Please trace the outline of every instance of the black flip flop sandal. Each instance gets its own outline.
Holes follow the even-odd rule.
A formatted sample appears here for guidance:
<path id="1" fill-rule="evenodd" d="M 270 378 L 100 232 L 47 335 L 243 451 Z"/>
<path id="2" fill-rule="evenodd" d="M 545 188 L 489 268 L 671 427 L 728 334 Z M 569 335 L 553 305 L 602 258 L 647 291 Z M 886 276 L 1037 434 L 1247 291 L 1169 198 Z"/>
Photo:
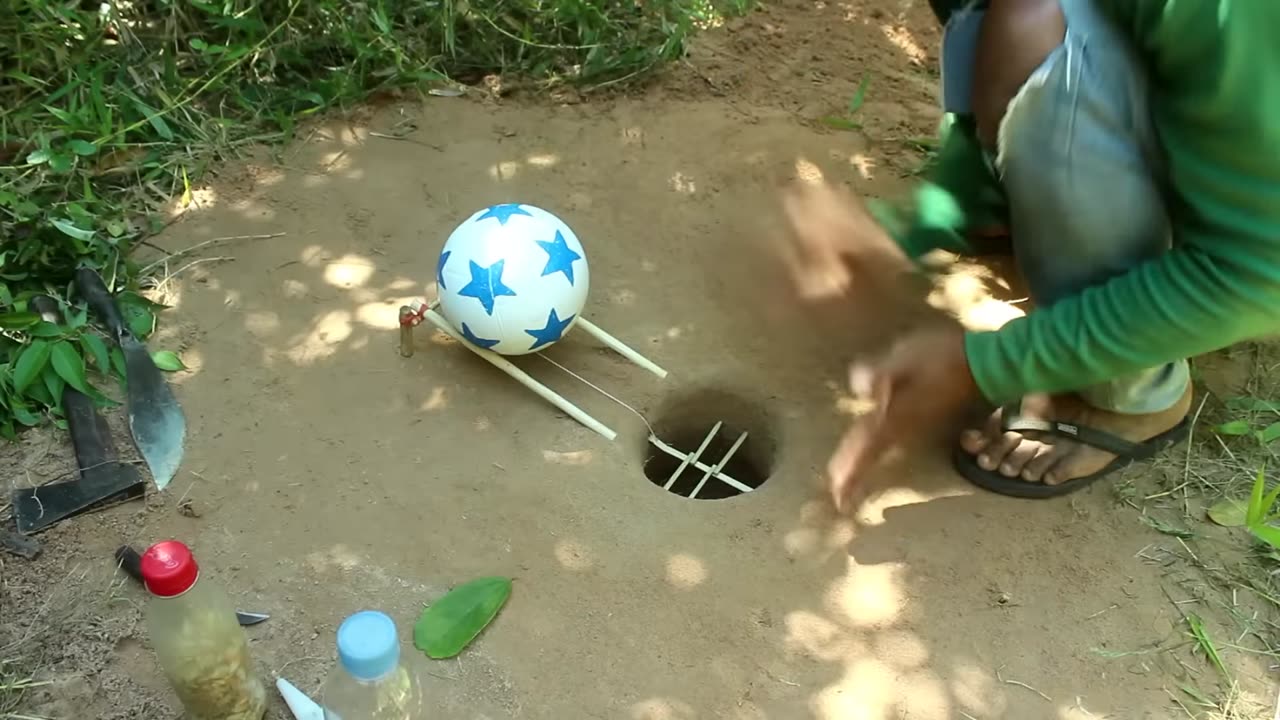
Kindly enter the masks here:
<path id="1" fill-rule="evenodd" d="M 1135 443 L 1107 432 L 1066 422 L 1041 420 L 1023 417 L 1017 412 L 1021 406 L 1006 407 L 1003 416 L 1002 429 L 1007 432 L 1036 432 L 1070 439 L 1116 455 L 1115 459 L 1100 471 L 1055 485 L 1031 482 L 1005 476 L 997 470 L 986 470 L 977 464 L 977 458 L 957 445 L 953 452 L 953 465 L 962 476 L 979 487 L 1006 496 L 1030 499 L 1044 499 L 1058 497 L 1075 492 L 1110 474 L 1128 467 L 1132 463 L 1149 459 L 1186 439 L 1189 435 L 1190 421 L 1186 418 L 1173 428 L 1143 442 Z"/>

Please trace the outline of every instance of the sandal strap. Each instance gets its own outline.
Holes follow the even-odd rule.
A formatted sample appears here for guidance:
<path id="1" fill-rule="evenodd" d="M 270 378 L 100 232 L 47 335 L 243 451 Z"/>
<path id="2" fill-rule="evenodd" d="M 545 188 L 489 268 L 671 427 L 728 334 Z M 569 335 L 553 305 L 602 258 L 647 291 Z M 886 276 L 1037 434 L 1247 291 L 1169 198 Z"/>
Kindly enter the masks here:
<path id="1" fill-rule="evenodd" d="M 1157 443 L 1136 443 L 1108 432 L 1068 422 L 1045 420 L 1027 417 L 1020 415 L 1021 405 L 1005 406 L 1003 413 L 1002 429 L 1007 432 L 1039 432 L 1074 440 L 1127 459 L 1136 460 L 1144 460 L 1153 456 L 1159 449 Z"/>

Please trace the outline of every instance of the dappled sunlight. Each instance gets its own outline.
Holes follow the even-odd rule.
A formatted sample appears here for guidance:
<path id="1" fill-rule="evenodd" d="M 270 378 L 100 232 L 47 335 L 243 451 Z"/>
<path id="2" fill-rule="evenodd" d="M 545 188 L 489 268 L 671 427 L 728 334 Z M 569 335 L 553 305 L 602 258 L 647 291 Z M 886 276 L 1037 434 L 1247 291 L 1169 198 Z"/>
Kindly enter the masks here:
<path id="1" fill-rule="evenodd" d="M 312 323 L 312 329 L 300 338 L 295 340 L 286 354 L 296 365 L 308 365 L 320 359 L 326 358 L 337 352 L 342 342 L 350 336 L 353 330 L 351 312 L 336 310 L 325 313 Z"/>
<path id="2" fill-rule="evenodd" d="M 547 462 L 561 465 L 572 466 L 585 466 L 592 462 L 594 455 L 592 450 L 586 449 L 582 450 L 561 452 L 547 450 L 542 451 L 542 458 Z"/>
<path id="3" fill-rule="evenodd" d="M 902 51 L 913 64 L 924 65 L 928 59 L 929 53 L 920 45 L 911 32 L 905 25 L 892 25 L 886 24 L 881 26 L 881 31 L 886 39 L 895 47 Z"/>
<path id="4" fill-rule="evenodd" d="M 708 576 L 708 572 L 703 561 L 689 554 L 680 553 L 670 557 L 666 564 L 666 578 L 668 583 L 679 590 L 687 590 L 695 588 L 705 582 Z"/>
<path id="5" fill-rule="evenodd" d="M 386 300 L 363 303 L 356 308 L 355 315 L 356 320 L 370 328 L 388 331 L 395 331 L 399 326 L 398 312 L 400 307 L 408 305 L 411 301 L 420 299 L 420 296 L 402 296 Z"/>
<path id="6" fill-rule="evenodd" d="M 244 328 L 257 338 L 264 338 L 274 334 L 282 328 L 279 314 L 274 311 L 249 311 L 244 314 Z"/>
<path id="7" fill-rule="evenodd" d="M 322 573 L 333 570 L 350 571 L 364 564 L 363 558 L 347 545 L 339 543 L 326 550 L 318 550 L 306 555 L 304 562 L 313 572 Z"/>
<path id="8" fill-rule="evenodd" d="M 493 180 L 500 181 L 507 181 L 515 178 L 520 169 L 520 163 L 515 161 L 503 161 L 490 166 L 488 171 L 489 175 Z"/>
<path id="9" fill-rule="evenodd" d="M 997 686 L 997 682 L 992 674 L 976 667 L 970 663 L 960 663 L 953 669 L 950 689 L 956 703 L 965 711 L 973 715 L 981 717 L 1002 715 L 1006 710 L 1006 703 Z"/>
<path id="10" fill-rule="evenodd" d="M 692 720 L 699 715 L 686 703 L 674 700 L 658 698 L 654 698 L 637 703 L 632 707 L 631 714 L 632 720 Z"/>
<path id="11" fill-rule="evenodd" d="M 931 306 L 955 316 L 965 326 L 974 330 L 995 330 L 1010 320 L 1023 316 L 1025 312 L 1014 303 L 1000 300 L 993 295 L 989 287 L 993 282 L 1006 291 L 1009 285 L 1001 279 L 995 278 L 990 270 L 974 264 L 957 264 L 941 277 L 933 291 L 927 296 L 927 301 Z"/>
<path id="12" fill-rule="evenodd" d="M 843 627 L 820 615 L 806 610 L 797 610 L 786 614 L 785 625 L 787 633 L 785 644 L 788 651 L 826 662 L 840 662 L 856 652 L 862 646 Z"/>
<path id="13" fill-rule="evenodd" d="M 340 258 L 327 264 L 324 269 L 323 276 L 326 282 L 333 286 L 347 289 L 360 287 L 366 284 L 376 270 L 376 266 L 372 260 L 355 254 L 346 254 Z"/>
<path id="14" fill-rule="evenodd" d="M 542 154 L 533 154 L 528 156 L 525 162 L 529 165 L 538 168 L 549 168 L 559 164 L 560 160 L 559 156 L 553 153 L 544 153 Z"/>
<path id="15" fill-rule="evenodd" d="M 669 180 L 669 185 L 671 189 L 678 193 L 686 195 L 692 195 L 697 193 L 697 182 L 691 177 L 682 172 L 678 171 L 673 174 Z"/>
<path id="16" fill-rule="evenodd" d="M 890 630 L 878 634 L 874 640 L 872 653 L 875 657 L 886 658 L 895 666 L 902 669 L 914 669 L 924 667 L 931 659 L 929 649 L 922 639 L 915 633 L 899 630 Z"/>
<path id="17" fill-rule="evenodd" d="M 421 411 L 431 412 L 443 410 L 449 408 L 449 402 L 447 389 L 442 386 L 435 386 L 430 392 L 429 396 L 424 400 L 420 407 Z"/>
<path id="18" fill-rule="evenodd" d="M 917 487 L 895 486 L 886 487 L 864 499 L 857 508 L 857 520 L 859 524 L 873 527 L 883 524 L 886 520 L 885 515 L 887 511 L 912 505 L 921 504 L 945 498 L 971 496 L 974 492 L 972 488 L 957 485 L 953 487 L 926 492 Z"/>
<path id="19" fill-rule="evenodd" d="M 864 153 L 856 153 L 849 157 L 849 162 L 857 171 L 862 179 L 869 181 L 873 179 L 873 171 L 876 166 L 876 161 L 872 158 Z"/>
<path id="20" fill-rule="evenodd" d="M 825 688 L 814 697 L 813 708 L 820 720 L 892 720 L 890 713 L 894 706 L 897 675 L 895 670 L 879 660 L 865 657 L 854 661 L 846 667 L 843 677 L 834 684 Z"/>
<path id="21" fill-rule="evenodd" d="M 796 160 L 794 165 L 795 179 L 801 182 L 808 184 L 818 185 L 824 182 L 824 175 L 820 167 L 815 163 L 805 158 L 801 157 Z"/>
<path id="22" fill-rule="evenodd" d="M 896 620 L 905 605 L 899 577 L 906 568 L 902 563 L 883 563 L 872 565 L 861 565 L 850 555 L 847 560 L 847 572 L 843 577 L 834 581 L 824 597 L 824 604 L 830 612 L 854 626 L 866 628 L 883 626 Z"/>
<path id="23" fill-rule="evenodd" d="M 584 571 L 595 567 L 595 561 L 590 551 L 582 543 L 569 539 L 561 539 L 556 541 L 553 551 L 556 559 L 564 568 L 575 571 Z"/>
<path id="24" fill-rule="evenodd" d="M 284 279 L 280 285 L 280 289 L 283 296 L 288 299 L 301 299 L 307 296 L 309 292 L 309 286 L 304 282 L 294 279 Z"/>

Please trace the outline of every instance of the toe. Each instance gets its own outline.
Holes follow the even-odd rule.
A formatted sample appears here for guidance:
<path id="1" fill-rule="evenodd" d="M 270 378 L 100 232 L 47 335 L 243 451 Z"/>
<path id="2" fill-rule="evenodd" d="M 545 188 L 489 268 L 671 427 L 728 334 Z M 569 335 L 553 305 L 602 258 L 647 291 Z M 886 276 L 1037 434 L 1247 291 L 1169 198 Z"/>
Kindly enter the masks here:
<path id="1" fill-rule="evenodd" d="M 1062 458 L 1064 454 L 1061 448 L 1053 445 L 1042 445 L 1039 452 L 1022 469 L 1021 477 L 1030 482 L 1054 484 L 1049 482 L 1048 477 Z"/>
<path id="2" fill-rule="evenodd" d="M 1020 477 L 1026 466 L 1038 456 L 1044 446 L 1040 442 L 1025 439 L 1006 456 L 1000 465 L 1000 473 L 1008 477 L 1013 478 Z"/>
<path id="3" fill-rule="evenodd" d="M 987 437 L 981 430 L 965 430 L 960 437 L 960 446 L 967 452 L 972 455 L 976 455 L 980 453 L 987 447 L 988 443 Z"/>
<path id="4" fill-rule="evenodd" d="M 1014 432 L 1006 432 L 979 454 L 977 459 L 979 466 L 986 470 L 995 470 L 1002 464 L 1008 455 L 1016 449 L 1022 440 L 1022 436 Z"/>

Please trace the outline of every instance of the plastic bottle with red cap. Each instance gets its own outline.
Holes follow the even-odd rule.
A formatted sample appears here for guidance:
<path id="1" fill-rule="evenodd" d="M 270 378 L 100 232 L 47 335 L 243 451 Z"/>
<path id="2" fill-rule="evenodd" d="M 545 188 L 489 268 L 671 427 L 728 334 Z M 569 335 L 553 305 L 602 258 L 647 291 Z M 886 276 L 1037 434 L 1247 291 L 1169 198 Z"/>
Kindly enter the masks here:
<path id="1" fill-rule="evenodd" d="M 142 555 L 141 570 L 146 587 L 152 596 L 147 609 L 148 631 L 160 664 L 191 720 L 262 720 L 267 706 L 266 690 L 253 668 L 244 631 L 238 624 L 232 602 L 212 578 L 202 576 L 199 566 L 189 548 L 181 542 L 170 540 L 155 544 Z"/>

